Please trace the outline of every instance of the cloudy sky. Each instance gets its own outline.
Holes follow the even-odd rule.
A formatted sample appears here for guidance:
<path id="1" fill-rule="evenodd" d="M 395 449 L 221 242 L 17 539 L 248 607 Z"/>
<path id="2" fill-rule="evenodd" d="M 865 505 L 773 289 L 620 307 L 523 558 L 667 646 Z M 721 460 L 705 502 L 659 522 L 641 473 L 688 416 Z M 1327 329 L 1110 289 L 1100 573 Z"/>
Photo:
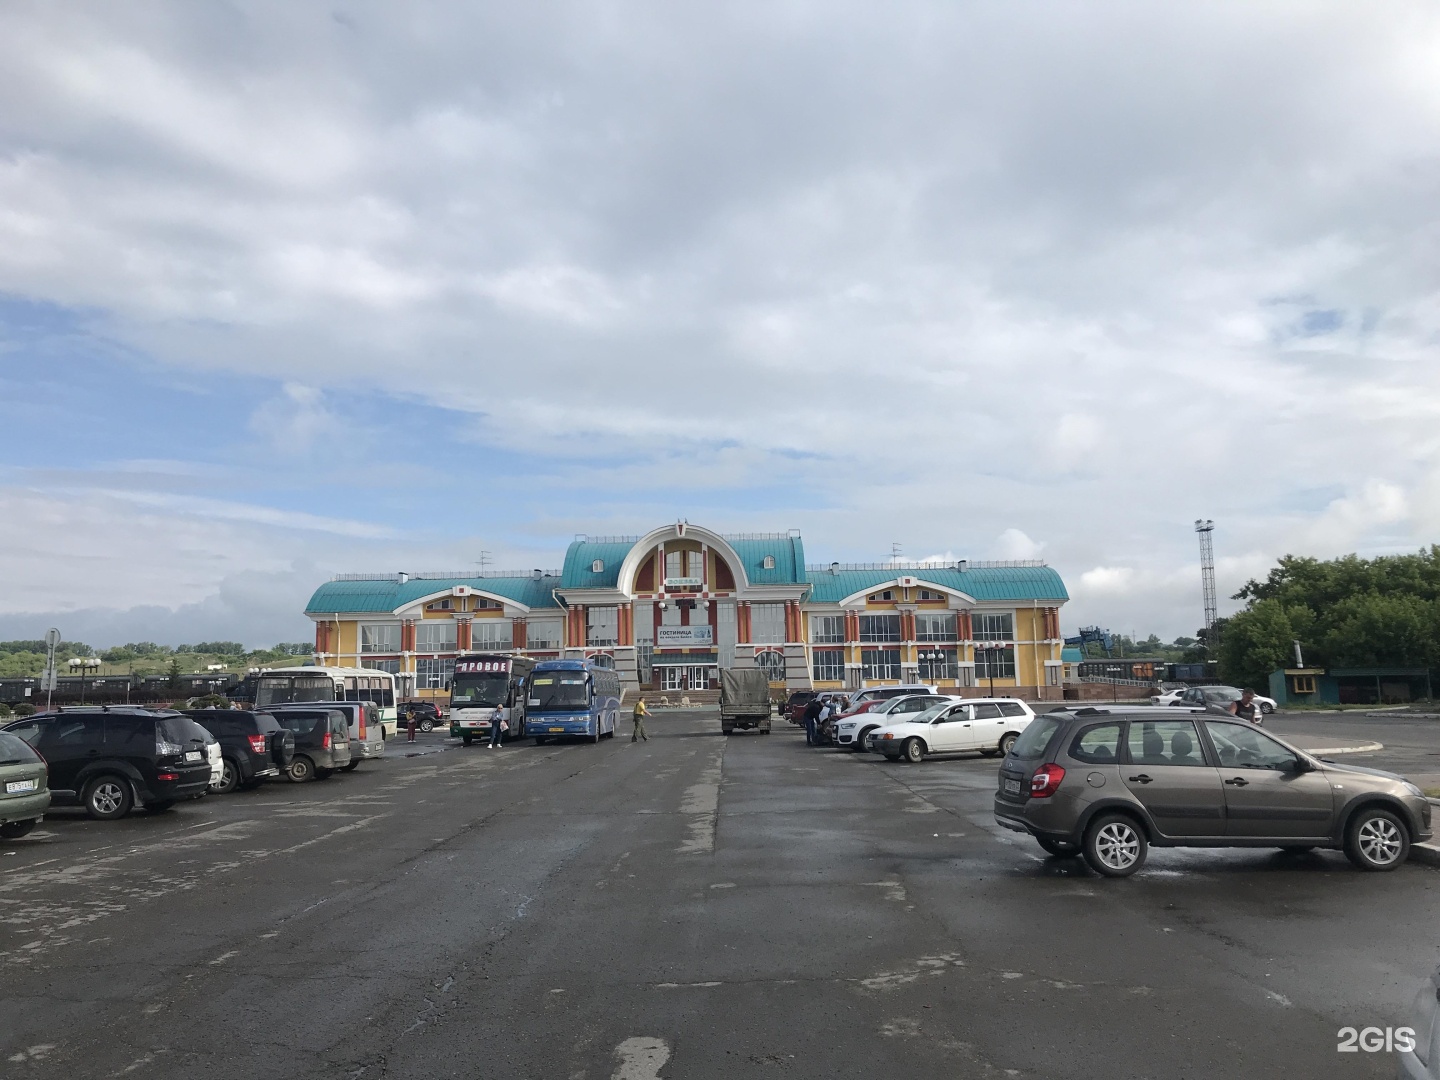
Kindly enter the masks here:
<path id="1" fill-rule="evenodd" d="M 1070 583 L 1065 630 L 1093 621 L 1123 632 L 1191 633 L 1201 620 L 1194 518 L 1213 518 L 1224 595 L 1284 553 L 1394 552 L 1440 539 L 1440 16 L 1432 4 L 818 2 L 487 4 L 7 1 L 0 16 L 0 639 L 61 629 L 84 641 L 304 640 L 303 602 L 333 572 L 472 568 L 555 567 L 573 534 L 637 532 L 680 517 L 728 532 L 802 529 L 812 562 L 938 556 L 1048 559 Z"/>

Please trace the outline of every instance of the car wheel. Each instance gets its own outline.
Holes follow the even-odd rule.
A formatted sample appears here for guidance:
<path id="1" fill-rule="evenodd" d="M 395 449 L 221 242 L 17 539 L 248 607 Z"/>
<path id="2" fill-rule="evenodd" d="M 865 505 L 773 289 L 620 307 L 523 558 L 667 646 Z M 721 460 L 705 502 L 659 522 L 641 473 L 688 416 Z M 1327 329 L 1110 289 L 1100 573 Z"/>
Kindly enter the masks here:
<path id="1" fill-rule="evenodd" d="M 298 754 L 291 762 L 285 773 L 292 782 L 299 783 L 314 779 L 316 771 L 313 762 L 307 757 Z"/>
<path id="2" fill-rule="evenodd" d="M 223 758 L 222 763 L 222 773 L 220 781 L 215 789 L 218 794 L 228 794 L 234 791 L 239 785 L 239 770 L 236 762 L 229 758 Z"/>
<path id="3" fill-rule="evenodd" d="M 878 729 L 872 727 L 865 729 L 858 734 L 851 748 L 856 751 L 863 752 L 866 750 L 866 742 L 872 732 Z"/>
<path id="4" fill-rule="evenodd" d="M 37 823 L 35 819 L 29 820 L 8 822 L 0 826 L 0 838 L 9 839 L 18 839 L 32 831 Z"/>
<path id="5" fill-rule="evenodd" d="M 1148 843 L 1141 829 L 1132 818 L 1119 814 L 1098 816 L 1086 830 L 1083 845 L 1083 855 L 1087 864 L 1096 872 L 1106 877 L 1124 877 L 1133 874 L 1143 866 L 1148 853 Z"/>
<path id="6" fill-rule="evenodd" d="M 1410 845 L 1408 830 L 1400 818 L 1390 811 L 1379 807 L 1362 808 L 1351 818 L 1345 833 L 1345 853 L 1352 863 L 1360 869 L 1370 871 L 1384 871 L 1393 870 L 1404 862 L 1408 856 Z"/>
<path id="7" fill-rule="evenodd" d="M 133 794 L 130 783 L 121 777 L 114 775 L 103 775 L 89 782 L 83 794 L 83 801 L 87 814 L 94 819 L 107 820 L 122 818 L 128 814 L 133 805 Z"/>
<path id="8" fill-rule="evenodd" d="M 162 800 L 144 804 L 144 808 L 147 812 L 156 814 L 163 813 L 172 809 L 176 804 L 176 800 Z"/>
<path id="9" fill-rule="evenodd" d="M 360 759 L 350 761 L 350 763 L 343 767 L 345 772 L 354 771 L 360 763 Z"/>
<path id="10" fill-rule="evenodd" d="M 1048 853 L 1053 856 L 1066 857 L 1079 855 L 1081 851 L 1080 845 L 1066 841 L 1060 841 L 1045 837 L 1036 837 L 1037 843 Z"/>
<path id="11" fill-rule="evenodd" d="M 1275 706 L 1265 703 L 1261 703 L 1260 710 L 1263 714 L 1268 715 L 1274 713 Z"/>
<path id="12" fill-rule="evenodd" d="M 420 731 L 428 733 L 434 730 L 434 722 L 427 718 L 420 721 L 418 725 Z"/>
<path id="13" fill-rule="evenodd" d="M 905 741 L 902 752 L 905 759 L 911 763 L 920 763 L 924 759 L 925 749 L 920 739 L 912 737 Z"/>
<path id="14" fill-rule="evenodd" d="M 1004 735 L 1001 739 L 998 746 L 998 754 L 1003 756 L 1009 754 L 1018 740 L 1018 734 L 1011 732 Z"/>

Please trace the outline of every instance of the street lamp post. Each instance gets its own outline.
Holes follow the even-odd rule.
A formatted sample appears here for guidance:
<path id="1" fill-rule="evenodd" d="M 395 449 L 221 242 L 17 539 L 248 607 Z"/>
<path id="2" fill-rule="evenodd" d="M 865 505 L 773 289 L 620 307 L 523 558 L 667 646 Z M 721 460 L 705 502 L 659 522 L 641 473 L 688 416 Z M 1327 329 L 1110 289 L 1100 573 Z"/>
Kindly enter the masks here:
<path id="1" fill-rule="evenodd" d="M 1107 668 L 1112 680 L 1112 703 L 1118 703 L 1118 681 L 1119 675 L 1122 669 L 1117 666 L 1111 666 Z"/>
<path id="2" fill-rule="evenodd" d="M 85 703 L 87 690 L 86 681 L 86 673 L 96 671 L 100 666 L 100 660 L 96 658 L 83 658 L 77 657 L 70 659 L 69 664 L 72 669 L 78 671 L 81 679 L 81 705 Z"/>

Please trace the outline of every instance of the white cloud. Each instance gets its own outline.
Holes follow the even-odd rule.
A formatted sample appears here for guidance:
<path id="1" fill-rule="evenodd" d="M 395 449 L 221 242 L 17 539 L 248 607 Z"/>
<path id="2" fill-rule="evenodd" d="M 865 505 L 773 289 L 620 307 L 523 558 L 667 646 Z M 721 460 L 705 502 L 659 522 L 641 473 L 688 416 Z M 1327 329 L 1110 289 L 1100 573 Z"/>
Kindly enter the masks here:
<path id="1" fill-rule="evenodd" d="M 1414 1 L 1378 20 L 1364 7 L 1089 5 L 1084 11 L 920 2 L 639 8 L 468 6 L 439 11 L 423 34 L 395 7 L 359 0 L 341 21 L 308 4 L 0 6 L 0 292 L 84 312 L 95 330 L 183 372 L 229 370 L 282 385 L 250 425 L 273 449 L 319 451 L 344 434 L 332 401 L 350 388 L 468 411 L 477 460 L 501 451 L 544 492 L 565 487 L 555 460 L 574 459 L 566 506 L 514 504 L 516 536 L 552 520 L 638 529 L 710 505 L 718 528 L 801 528 L 817 557 L 884 559 L 897 538 L 911 551 L 1050 558 L 1095 622 L 1132 612 L 1166 635 L 1199 625 L 1192 518 L 1215 517 L 1221 560 L 1415 545 L 1440 533 L 1435 420 L 1440 414 L 1440 270 L 1433 257 L 1433 133 L 1440 116 L 1440 14 Z M 249 506 L 244 498 L 140 504 L 132 494 L 123 513 L 179 521 L 190 545 L 147 544 L 115 514 L 131 565 L 96 580 L 108 606 L 193 603 L 253 559 L 267 568 L 295 530 L 331 546 L 391 542 L 379 524 Z M 107 557 L 108 533 L 71 525 L 92 542 L 9 556 L 0 568 L 72 598 L 61 557 Z"/>
<path id="2" fill-rule="evenodd" d="M 995 557 L 1002 560 L 1027 560 L 1041 558 L 1046 543 L 1033 540 L 1022 530 L 1015 528 L 1008 528 L 1001 533 L 995 543 Z"/>

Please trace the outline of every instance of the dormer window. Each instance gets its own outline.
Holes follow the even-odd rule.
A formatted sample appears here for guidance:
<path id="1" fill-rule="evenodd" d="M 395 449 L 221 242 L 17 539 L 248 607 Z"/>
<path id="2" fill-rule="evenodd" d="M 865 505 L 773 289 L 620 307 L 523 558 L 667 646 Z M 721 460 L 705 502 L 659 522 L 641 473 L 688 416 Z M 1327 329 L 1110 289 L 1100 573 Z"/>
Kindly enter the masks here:
<path id="1" fill-rule="evenodd" d="M 772 555 L 767 555 L 763 558 L 762 565 L 763 569 L 772 570 L 776 568 L 776 558 Z"/>
<path id="2" fill-rule="evenodd" d="M 597 559 L 592 562 L 591 569 L 592 573 L 602 573 L 604 570 L 604 564 L 603 560 Z"/>

